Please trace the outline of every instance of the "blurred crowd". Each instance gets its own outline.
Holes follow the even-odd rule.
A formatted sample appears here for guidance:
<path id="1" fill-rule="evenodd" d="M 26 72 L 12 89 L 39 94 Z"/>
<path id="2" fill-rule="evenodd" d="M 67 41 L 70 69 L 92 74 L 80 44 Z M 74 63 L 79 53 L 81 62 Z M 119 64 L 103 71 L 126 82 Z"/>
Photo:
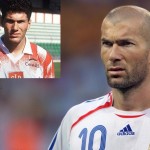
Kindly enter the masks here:
<path id="1" fill-rule="evenodd" d="M 140 6 L 150 10 L 150 2 L 142 2 L 139 0 L 132 0 L 128 1 L 112 0 L 101 1 L 97 0 L 72 0 L 71 2 L 68 0 L 63 0 L 61 7 L 61 40 L 62 61 L 61 70 L 61 79 L 50 79 L 44 80 L 40 79 L 29 80 L 31 79 L 17 80 L 0 80 L 0 150 L 46 150 L 63 117 L 69 108 L 81 102 L 101 96 L 111 90 L 107 84 L 104 69 L 100 57 L 100 25 L 103 18 L 110 9 L 120 5 L 132 4 Z"/>

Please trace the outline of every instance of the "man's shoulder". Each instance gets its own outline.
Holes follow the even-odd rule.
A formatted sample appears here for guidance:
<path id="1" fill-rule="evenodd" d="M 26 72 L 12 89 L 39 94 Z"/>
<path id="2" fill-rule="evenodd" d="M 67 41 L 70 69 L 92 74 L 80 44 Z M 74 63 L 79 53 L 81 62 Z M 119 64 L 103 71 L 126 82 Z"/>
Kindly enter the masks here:
<path id="1" fill-rule="evenodd" d="M 43 62 L 47 60 L 51 61 L 52 59 L 52 57 L 50 53 L 42 47 L 34 43 L 30 43 L 31 45 L 31 46 L 33 53 L 34 54 L 38 56 L 39 59 L 40 57 L 41 62 Z"/>
<path id="2" fill-rule="evenodd" d="M 38 54 L 42 54 L 47 52 L 47 50 L 46 50 L 42 47 L 35 43 L 30 42 L 31 47 L 33 51 L 37 51 Z"/>
<path id="3" fill-rule="evenodd" d="M 49 51 L 38 45 L 37 46 L 37 52 L 39 56 L 44 57 L 44 56 L 47 57 L 52 58 L 52 56 Z"/>
<path id="4" fill-rule="evenodd" d="M 70 109 L 67 113 L 68 116 L 75 118 L 77 117 L 78 119 L 78 117 L 88 113 L 93 113 L 97 110 L 106 108 L 112 105 L 111 93 L 109 93 L 105 95 L 97 98 L 85 101 L 79 104 L 74 106 L 71 108 Z"/>

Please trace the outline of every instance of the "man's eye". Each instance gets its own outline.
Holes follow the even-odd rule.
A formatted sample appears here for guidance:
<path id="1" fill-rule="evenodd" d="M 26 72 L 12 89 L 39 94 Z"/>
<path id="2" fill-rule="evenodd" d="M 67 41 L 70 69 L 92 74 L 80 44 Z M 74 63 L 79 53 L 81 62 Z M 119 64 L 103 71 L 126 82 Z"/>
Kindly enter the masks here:
<path id="1" fill-rule="evenodd" d="M 135 45 L 135 44 L 129 41 L 122 40 L 124 41 L 118 41 L 118 45 L 121 46 L 128 46 Z"/>
<path id="2" fill-rule="evenodd" d="M 11 24 L 15 22 L 12 20 L 7 19 L 6 22 L 7 23 Z"/>
<path id="3" fill-rule="evenodd" d="M 16 22 L 20 23 L 18 24 L 26 22 L 22 20 L 20 20 Z"/>
<path id="4" fill-rule="evenodd" d="M 113 46 L 113 43 L 108 41 L 102 41 L 102 45 L 105 46 L 109 47 Z"/>

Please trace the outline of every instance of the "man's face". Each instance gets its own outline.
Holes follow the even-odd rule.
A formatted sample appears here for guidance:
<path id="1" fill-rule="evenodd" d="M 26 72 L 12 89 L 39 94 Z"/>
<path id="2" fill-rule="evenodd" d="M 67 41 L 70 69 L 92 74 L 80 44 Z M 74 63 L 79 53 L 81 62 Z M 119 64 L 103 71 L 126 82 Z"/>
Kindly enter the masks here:
<path id="1" fill-rule="evenodd" d="M 145 79 L 148 75 L 149 69 L 149 49 L 146 43 L 146 41 L 142 36 L 140 32 L 140 23 L 136 20 L 127 20 L 129 21 L 124 21 L 114 24 L 108 21 L 104 21 L 103 25 L 102 25 L 101 46 L 101 57 L 103 61 L 104 64 L 107 77 L 108 83 L 111 87 L 121 89 L 126 89 L 128 88 L 137 86 L 141 84 Z"/>
<path id="2" fill-rule="evenodd" d="M 24 38 L 25 40 L 25 35 L 30 25 L 30 21 L 28 20 L 27 15 L 23 12 L 8 12 L 6 15 L 6 16 L 2 22 L 2 24 L 4 28 L 5 33 L 4 36 L 5 43 L 10 45 L 13 44 L 19 44 Z"/>

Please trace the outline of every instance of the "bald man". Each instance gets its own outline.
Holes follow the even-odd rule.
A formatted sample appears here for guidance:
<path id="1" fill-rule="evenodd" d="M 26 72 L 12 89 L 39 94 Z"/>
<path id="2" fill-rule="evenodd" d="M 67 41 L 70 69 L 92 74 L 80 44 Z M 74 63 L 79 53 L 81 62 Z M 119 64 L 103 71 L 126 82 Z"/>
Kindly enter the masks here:
<path id="1" fill-rule="evenodd" d="M 67 113 L 62 121 L 60 126 L 49 147 L 49 150 L 150 150 L 150 28 L 150 12 L 142 8 L 135 6 L 121 6 L 110 11 L 103 21 L 101 28 L 101 58 L 104 64 L 108 83 L 112 89 L 112 91 L 106 95 L 95 99 L 86 101 L 71 108 Z"/>

